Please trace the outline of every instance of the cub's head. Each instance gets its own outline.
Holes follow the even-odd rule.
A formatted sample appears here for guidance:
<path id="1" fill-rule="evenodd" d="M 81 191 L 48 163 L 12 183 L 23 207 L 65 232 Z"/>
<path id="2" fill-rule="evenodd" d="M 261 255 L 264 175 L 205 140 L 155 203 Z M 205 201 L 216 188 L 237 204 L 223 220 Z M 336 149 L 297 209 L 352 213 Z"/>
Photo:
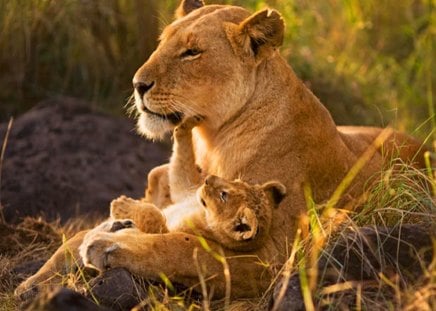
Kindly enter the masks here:
<path id="1" fill-rule="evenodd" d="M 227 120 L 236 114 L 252 95 L 256 82 L 256 68 L 265 60 L 274 56 L 283 39 L 284 24 L 279 13 L 273 10 L 263 10 L 251 16 L 245 9 L 233 6 L 211 5 L 204 5 L 202 0 L 183 0 L 177 12 L 178 18 L 164 29 L 160 37 L 159 46 L 142 67 L 138 69 L 133 79 L 135 103 L 139 115 L 138 126 L 140 132 L 152 139 L 160 138 L 187 117 L 200 116 L 206 120 L 201 126 L 216 129 Z"/>
<path id="2" fill-rule="evenodd" d="M 262 185 L 250 185 L 242 181 L 238 180 L 230 182 L 216 176 L 211 175 L 206 178 L 204 183 L 197 192 L 197 196 L 199 201 L 205 209 L 206 220 L 210 228 L 216 233 L 220 234 L 221 238 L 225 238 L 224 242 L 231 241 L 248 241 L 261 238 L 268 235 L 272 217 L 272 210 L 277 207 L 282 200 L 286 193 L 286 189 L 284 185 L 275 181 L 268 182 Z"/>

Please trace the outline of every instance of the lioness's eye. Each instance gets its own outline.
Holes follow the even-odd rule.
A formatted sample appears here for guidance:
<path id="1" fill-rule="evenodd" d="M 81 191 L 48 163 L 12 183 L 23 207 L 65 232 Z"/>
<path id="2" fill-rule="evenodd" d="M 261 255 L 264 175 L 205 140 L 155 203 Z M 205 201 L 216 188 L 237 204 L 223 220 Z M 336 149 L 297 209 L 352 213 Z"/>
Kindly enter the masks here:
<path id="1" fill-rule="evenodd" d="M 181 54 L 180 56 L 181 58 L 185 58 L 192 57 L 200 55 L 202 51 L 196 48 L 191 48 L 193 49 L 188 49 Z"/>
<path id="2" fill-rule="evenodd" d="M 228 193 L 224 191 L 223 191 L 221 192 L 220 193 L 220 199 L 223 203 L 227 203 L 226 202 L 228 198 Z"/>

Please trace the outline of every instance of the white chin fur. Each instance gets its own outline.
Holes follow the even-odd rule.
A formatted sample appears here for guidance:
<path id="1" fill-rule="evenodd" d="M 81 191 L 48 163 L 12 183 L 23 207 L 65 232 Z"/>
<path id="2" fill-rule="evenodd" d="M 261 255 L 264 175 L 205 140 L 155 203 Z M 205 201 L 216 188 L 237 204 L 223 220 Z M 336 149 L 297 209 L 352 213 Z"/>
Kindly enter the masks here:
<path id="1" fill-rule="evenodd" d="M 150 115 L 145 113 L 141 113 L 139 118 L 137 122 L 137 131 L 141 134 L 152 140 L 161 140 L 164 138 L 165 134 L 170 132 L 174 129 L 174 125 L 170 122 L 162 119 L 156 116 Z"/>

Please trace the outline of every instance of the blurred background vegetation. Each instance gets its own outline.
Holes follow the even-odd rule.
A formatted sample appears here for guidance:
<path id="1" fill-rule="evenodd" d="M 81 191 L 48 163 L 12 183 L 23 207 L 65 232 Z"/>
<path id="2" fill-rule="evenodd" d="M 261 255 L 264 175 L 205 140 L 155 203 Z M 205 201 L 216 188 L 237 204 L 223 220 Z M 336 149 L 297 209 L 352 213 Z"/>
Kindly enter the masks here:
<path id="1" fill-rule="evenodd" d="M 405 130 L 425 139 L 435 127 L 433 95 L 436 76 L 433 66 L 436 25 L 435 0 L 298 0 L 276 1 L 249 0 L 205 1 L 209 3 L 221 3 L 241 5 L 253 11 L 268 6 L 278 9 L 284 16 L 287 26 L 285 43 L 281 51 L 297 73 L 329 109 L 339 124 L 351 124 L 392 125 L 398 129 Z M 171 22 L 179 0 L 0 0 L 0 122 L 27 110 L 43 99 L 59 95 L 77 97 L 88 100 L 94 105 L 115 114 L 122 114 L 126 98 L 132 93 L 131 80 L 135 71 L 147 58 L 156 46 L 156 38 L 163 26 Z"/>

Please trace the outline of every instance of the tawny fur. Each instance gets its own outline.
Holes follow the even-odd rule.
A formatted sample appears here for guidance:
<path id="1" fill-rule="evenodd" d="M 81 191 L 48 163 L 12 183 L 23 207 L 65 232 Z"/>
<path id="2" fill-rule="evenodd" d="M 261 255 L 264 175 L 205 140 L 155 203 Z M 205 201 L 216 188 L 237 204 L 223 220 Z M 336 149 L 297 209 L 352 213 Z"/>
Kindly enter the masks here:
<path id="1" fill-rule="evenodd" d="M 239 180 L 227 181 L 215 176 L 209 176 L 205 179 L 205 183 L 201 185 L 201 173 L 196 169 L 191 130 L 200 122 L 199 118 L 190 118 L 174 129 L 174 144 L 173 153 L 169 167 L 169 185 L 172 193 L 182 199 L 182 195 L 191 195 L 192 190 L 197 191 L 196 200 L 191 202 L 193 213 L 184 215 L 180 218 L 177 227 L 170 228 L 172 232 L 183 232 L 193 234 L 216 242 L 226 248 L 238 251 L 254 250 L 260 247 L 270 238 L 269 231 L 272 218 L 272 210 L 277 207 L 285 195 L 286 189 L 281 183 L 273 181 L 268 182 L 263 185 L 250 185 Z M 88 258 L 86 246 L 91 243 L 97 233 L 104 232 L 112 232 L 127 228 L 135 228 L 144 233 L 166 233 L 170 231 L 167 226 L 165 215 L 171 214 L 171 207 L 162 211 L 150 203 L 122 196 L 111 202 L 110 218 L 87 233 L 81 248 L 81 256 L 87 264 L 93 261 Z"/>
<path id="2" fill-rule="evenodd" d="M 181 202 L 196 192 L 196 200 L 191 201 L 197 211 L 187 216 L 184 221 L 179 217 L 179 224 L 171 230 L 195 234 L 216 242 L 226 248 L 238 251 L 247 251 L 259 248 L 269 236 L 269 230 L 272 218 L 272 209 L 277 207 L 286 193 L 286 187 L 278 182 L 271 181 L 263 185 L 250 185 L 239 180 L 228 181 L 216 176 L 208 176 L 201 186 L 202 177 L 196 166 L 194 148 L 192 140 L 192 129 L 202 123 L 201 119 L 193 117 L 186 120 L 174 130 L 174 136 L 173 152 L 169 167 L 169 184 L 171 196 L 174 202 Z M 173 208 L 180 209 L 177 205 L 163 211 L 170 219 Z"/>
<path id="3" fill-rule="evenodd" d="M 175 128 L 173 136 L 173 150 L 170 162 L 168 175 L 169 179 L 170 195 L 173 202 L 179 202 L 185 199 L 187 195 L 193 195 L 201 184 L 204 178 L 201 174 L 196 163 L 194 148 L 192 141 L 192 129 L 200 123 L 201 119 L 193 117 L 186 120 L 181 124 Z"/>
<path id="4" fill-rule="evenodd" d="M 378 128 L 336 127 L 329 113 L 319 101 L 295 75 L 277 49 L 282 41 L 284 25 L 279 13 L 268 9 L 251 15 L 241 7 L 210 5 L 195 10 L 178 19 L 164 29 L 158 48 L 134 76 L 134 83 L 148 86 L 146 92 L 135 91 L 136 104 L 140 113 L 138 128 L 146 136 L 154 139 L 162 137 L 176 125 L 168 118 L 155 115 L 170 115 L 176 111 L 183 119 L 199 115 L 205 120 L 194 130 L 196 162 L 204 172 L 232 180 L 239 178 L 254 184 L 261 184 L 269 180 L 278 180 L 286 186 L 288 193 L 278 209 L 273 210 L 270 234 L 274 238 L 255 251 L 242 253 L 225 251 L 231 277 L 231 297 L 251 297 L 261 295 L 270 284 L 273 274 L 268 267 L 284 264 L 297 228 L 298 218 L 306 209 L 303 185 L 311 186 L 315 202 L 320 203 L 327 200 L 356 161 L 382 130 Z M 133 273 L 154 279 L 164 272 L 172 281 L 191 286 L 197 286 L 199 268 L 209 287 L 213 288 L 214 298 L 224 296 L 226 287 L 223 265 L 192 235 L 184 233 L 152 234 L 130 234 L 128 230 L 115 233 L 102 233 L 93 240 L 93 265 L 102 268 L 107 264 L 112 267 L 125 267 Z M 415 161 L 418 166 L 422 161 L 421 145 L 407 135 L 395 133 L 384 144 L 382 149 L 371 158 L 353 181 L 344 196 L 349 201 L 362 195 L 368 180 L 390 161 L 390 155 L 397 155 L 407 162 Z M 24 283 L 18 290 L 24 290 L 39 280 L 47 279 L 49 275 L 40 274 L 37 278 Z M 209 247 L 217 252 L 221 245 L 208 240 Z M 168 173 L 163 169 L 159 176 L 165 179 Z"/>
<path id="5" fill-rule="evenodd" d="M 139 230 L 145 233 L 167 233 L 168 231 L 165 217 L 161 210 L 154 205 L 141 200 L 136 200 L 123 196 L 122 196 L 111 202 L 110 215 L 110 220 L 118 220 L 129 219 L 133 222 L 135 227 Z"/>
<path id="6" fill-rule="evenodd" d="M 147 188 L 145 191 L 145 201 L 153 204 L 160 208 L 166 207 L 172 203 L 170 191 L 169 186 L 169 175 L 168 177 L 169 164 L 165 164 L 154 168 L 149 172 L 147 180 Z"/>

